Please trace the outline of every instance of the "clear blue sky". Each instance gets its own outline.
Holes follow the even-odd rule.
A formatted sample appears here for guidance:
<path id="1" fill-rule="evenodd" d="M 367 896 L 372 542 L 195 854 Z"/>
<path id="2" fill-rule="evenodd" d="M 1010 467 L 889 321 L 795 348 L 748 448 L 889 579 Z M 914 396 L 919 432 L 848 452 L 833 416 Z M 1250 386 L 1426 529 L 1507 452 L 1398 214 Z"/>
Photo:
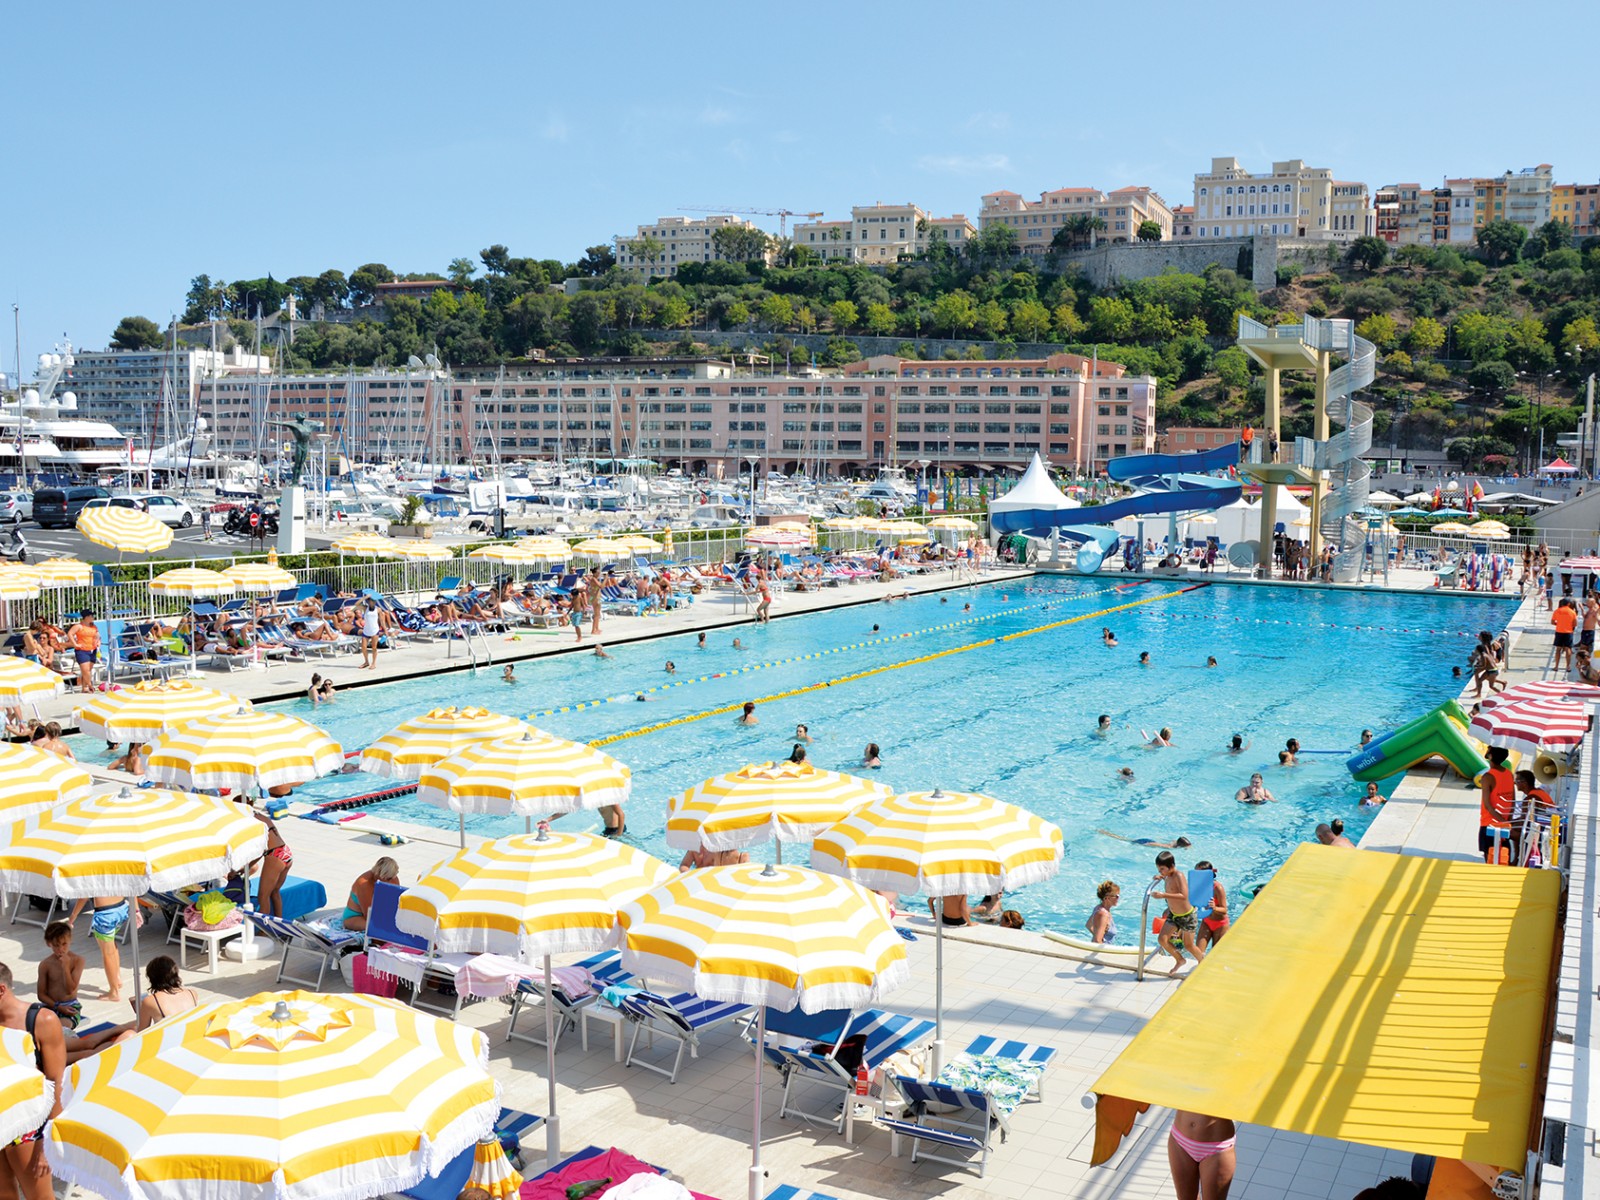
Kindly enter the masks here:
<path id="1" fill-rule="evenodd" d="M 1293 156 L 1372 185 L 1553 163 L 1560 182 L 1600 178 L 1600 89 L 1594 69 L 1600 10 L 1589 0 L 1439 6 L 1357 0 L 1322 8 L 1234 3 L 1122 5 L 1026 3 L 995 9 L 973 4 L 629 4 L 288 2 L 250 6 L 85 5 L 14 5 L 7 24 L 0 300 L 21 305 L 24 364 L 66 333 L 79 346 L 101 348 L 121 315 L 145 314 L 164 326 L 198 272 L 225 279 L 306 274 L 380 260 L 401 271 L 434 270 L 497 241 L 519 255 L 573 259 L 587 246 L 691 204 L 823 211 L 842 217 L 852 203 L 912 201 L 937 213 L 977 215 L 979 195 L 1003 187 L 1028 195 L 1059 186 L 1153 185 L 1173 204 L 1190 200 L 1193 172 L 1230 153 L 1254 169 Z M 1280 13 L 1283 51 L 1256 35 L 1260 13 Z M 0 334 L 0 362 L 14 368 L 10 321 Z"/>

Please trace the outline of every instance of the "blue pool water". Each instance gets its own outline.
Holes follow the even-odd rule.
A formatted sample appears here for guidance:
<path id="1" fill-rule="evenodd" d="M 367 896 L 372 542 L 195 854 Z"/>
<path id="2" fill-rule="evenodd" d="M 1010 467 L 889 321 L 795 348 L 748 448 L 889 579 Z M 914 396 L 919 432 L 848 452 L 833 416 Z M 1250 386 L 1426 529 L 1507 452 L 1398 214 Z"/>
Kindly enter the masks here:
<path id="1" fill-rule="evenodd" d="M 1182 832 L 1196 843 L 1180 860 L 1211 859 L 1235 889 L 1263 882 L 1318 822 L 1341 816 L 1355 839 L 1370 820 L 1342 763 L 1364 726 L 1382 732 L 1457 693 L 1450 667 L 1463 664 L 1477 629 L 1499 629 L 1512 610 L 1507 601 L 1215 586 L 760 705 L 758 727 L 737 726 L 731 712 L 617 741 L 604 748 L 635 771 L 627 837 L 675 863 L 662 838 L 666 799 L 705 777 L 790 753 L 796 723 L 809 724 L 814 764 L 857 771 L 867 741 L 882 745 L 881 778 L 898 789 L 979 790 L 1035 811 L 1065 829 L 1068 853 L 1057 878 L 1008 898 L 1033 924 L 1069 932 L 1081 929 L 1099 879 L 1116 878 L 1134 897 L 1151 874 L 1153 852 L 1096 831 L 1167 840 Z M 610 661 L 586 653 L 518 664 L 516 684 L 502 683 L 498 671 L 428 678 L 351 690 L 315 713 L 305 700 L 275 706 L 322 724 L 349 749 L 363 746 L 404 718 L 438 705 L 471 703 L 518 716 L 612 696 L 616 702 L 536 717 L 535 724 L 556 734 L 585 741 L 1050 624 L 1172 590 L 1151 582 L 1118 593 L 1104 577 L 990 584 L 888 604 L 878 603 L 710 633 L 702 651 L 692 634 L 611 649 Z M 408 798 L 383 803 L 381 815 L 453 830 L 456 817 Z M 375 790 L 388 782 L 357 774 L 301 788 L 304 800 Z M 1258 769 L 1281 803 L 1241 806 L 1232 795 Z M 1291 735 L 1307 750 L 1337 749 L 1290 769 L 1276 767 L 1276 753 Z M 522 820 L 478 817 L 468 827 L 483 836 L 522 831 Z M 1142 742 L 1164 724 L 1173 730 L 1173 748 L 1148 751 Z M 599 827 L 596 814 L 564 818 L 570 828 Z M 1223 751 L 1235 732 L 1250 742 L 1243 756 Z M 1092 734 L 1099 713 L 1113 718 L 1110 738 Z M 1101 626 L 1113 627 L 1121 646 L 1103 647 Z M 702 681 L 679 681 L 740 668 L 746 673 Z M 675 682 L 638 703 L 634 692 Z"/>

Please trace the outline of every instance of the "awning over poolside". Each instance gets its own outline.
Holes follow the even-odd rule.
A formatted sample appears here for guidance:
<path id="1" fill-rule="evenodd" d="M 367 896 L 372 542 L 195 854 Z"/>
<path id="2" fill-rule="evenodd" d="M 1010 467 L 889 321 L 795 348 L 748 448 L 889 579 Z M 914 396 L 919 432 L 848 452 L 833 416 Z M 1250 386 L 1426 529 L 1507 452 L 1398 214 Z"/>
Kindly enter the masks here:
<path id="1" fill-rule="evenodd" d="M 1153 1105 L 1185 1109 L 1276 1129 L 1520 1170 L 1528 1142 L 1554 939 L 1559 873 L 1309 845 L 1298 848 L 1208 959 L 1163 1006 L 1097 1082 L 1095 1164 L 1109 1160 L 1139 1113 Z"/>

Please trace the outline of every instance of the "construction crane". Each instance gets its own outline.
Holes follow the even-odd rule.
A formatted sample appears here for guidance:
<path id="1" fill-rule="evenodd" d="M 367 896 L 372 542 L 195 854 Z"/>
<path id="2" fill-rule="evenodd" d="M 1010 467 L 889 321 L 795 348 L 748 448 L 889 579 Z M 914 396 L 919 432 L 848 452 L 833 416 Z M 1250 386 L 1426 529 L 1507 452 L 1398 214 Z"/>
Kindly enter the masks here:
<path id="1" fill-rule="evenodd" d="M 818 218 L 826 214 L 822 212 L 801 212 L 786 209 L 770 210 L 709 206 L 682 207 L 677 211 L 709 215 L 753 215 L 778 216 L 780 220 L 780 239 L 786 239 L 786 221 L 789 216 L 800 216 L 804 218 Z"/>

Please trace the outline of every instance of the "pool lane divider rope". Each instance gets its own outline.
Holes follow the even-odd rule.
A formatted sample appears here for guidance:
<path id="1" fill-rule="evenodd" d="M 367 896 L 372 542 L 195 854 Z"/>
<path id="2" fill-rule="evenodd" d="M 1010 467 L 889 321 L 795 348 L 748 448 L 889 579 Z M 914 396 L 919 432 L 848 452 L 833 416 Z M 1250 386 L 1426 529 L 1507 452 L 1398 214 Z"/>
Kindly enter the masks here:
<path id="1" fill-rule="evenodd" d="M 648 695 L 703 682 L 725 679 L 884 644 L 935 632 L 941 632 L 995 620 L 1019 612 L 1056 606 L 1078 600 L 1091 598 L 1134 586 L 1141 586 L 1144 580 L 1137 584 L 1073 593 L 1060 590 L 1049 593 L 1061 598 L 1008 607 L 1000 611 L 909 631 L 876 637 L 832 648 L 712 673 L 678 679 L 647 688 L 535 711 L 528 714 L 529 720 L 587 710 L 614 703 L 635 702 L 638 695 Z"/>
<path id="2" fill-rule="evenodd" d="M 1451 636 L 1476 639 L 1478 634 L 1469 630 L 1390 626 L 1370 624 L 1358 625 L 1323 622 L 1297 622 L 1269 619 L 1211 614 L 1185 614 L 1173 613 L 1156 619 L 1167 620 L 1200 620 L 1229 623 L 1269 625 L 1296 628 L 1304 628 L 1352 631 Z"/>
<path id="3" fill-rule="evenodd" d="M 1182 595 L 1210 585 L 1201 583 L 1170 592 L 1148 597 L 1014 633 L 867 669 L 833 679 L 756 698 L 753 703 L 762 704 L 833 687 L 889 672 L 930 662 L 1120 612 Z M 599 747 L 655 732 L 742 710 L 745 700 L 592 740 L 589 745 Z"/>

